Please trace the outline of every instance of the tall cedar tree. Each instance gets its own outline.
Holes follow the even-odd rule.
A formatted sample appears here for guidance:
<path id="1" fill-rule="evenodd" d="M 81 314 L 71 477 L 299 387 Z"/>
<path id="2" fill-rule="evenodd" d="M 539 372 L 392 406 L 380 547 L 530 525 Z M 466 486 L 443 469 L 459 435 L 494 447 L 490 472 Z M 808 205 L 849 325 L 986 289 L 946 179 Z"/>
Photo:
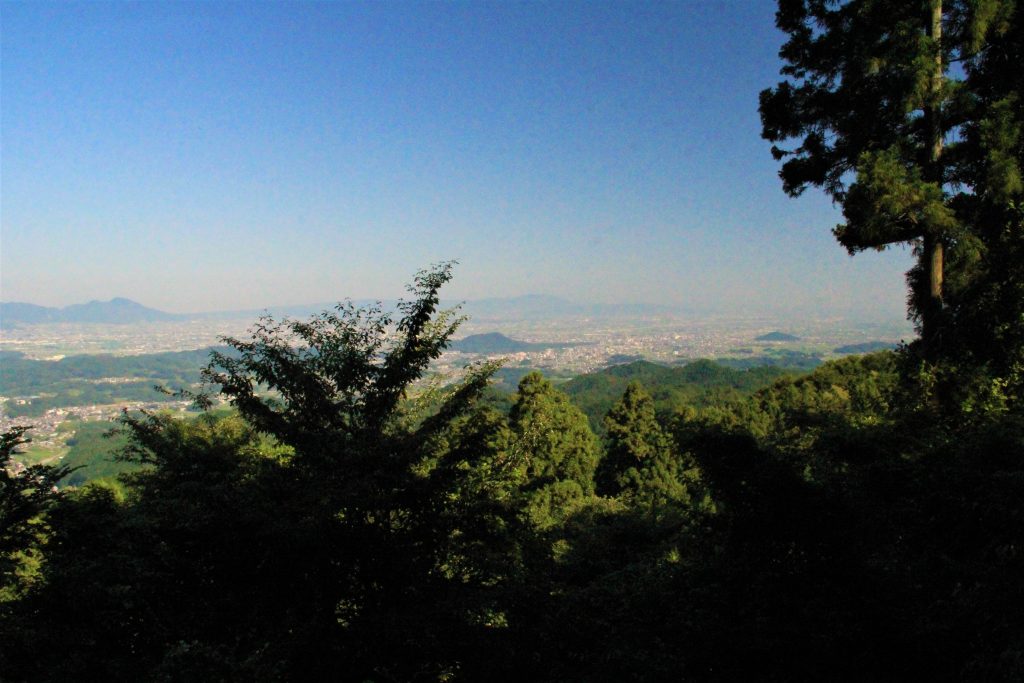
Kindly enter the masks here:
<path id="1" fill-rule="evenodd" d="M 901 243 L 912 243 L 920 261 L 909 275 L 911 313 L 919 323 L 926 351 L 939 351 L 944 330 L 947 262 L 969 261 L 983 245 L 977 237 L 981 204 L 1006 201 L 1006 192 L 992 192 L 995 184 L 1020 191 L 1020 100 L 1003 85 L 994 94 L 982 92 L 981 76 L 991 70 L 988 62 L 1004 54 L 992 46 L 1005 43 L 1019 14 L 1016 0 L 851 0 L 780 0 L 776 25 L 790 37 L 781 50 L 785 80 L 760 94 L 762 136 L 773 143 L 773 157 L 784 161 L 780 173 L 785 191 L 795 197 L 809 186 L 821 187 L 842 207 L 845 220 L 833 232 L 850 253 Z"/>
<path id="2" fill-rule="evenodd" d="M 638 382 L 630 383 L 621 399 L 613 406 L 604 419 L 607 432 L 607 449 L 598 471 L 599 494 L 616 495 L 627 492 L 644 501 L 659 502 L 682 499 L 686 495 L 679 458 L 673 456 L 671 442 L 657 421 L 653 400 Z"/>
<path id="3" fill-rule="evenodd" d="M 968 82 L 973 105 L 978 115 L 964 125 L 965 153 L 957 163 L 976 178 L 976 194 L 963 204 L 974 213 L 971 217 L 974 232 L 983 249 L 966 264 L 966 274 L 954 299 L 950 301 L 949 314 L 954 326 L 957 360 L 961 365 L 981 370 L 978 375 L 998 378 L 987 385 L 1009 400 L 1024 398 L 1024 68 L 1024 9 L 1019 7 L 1006 21 L 1007 30 L 993 36 L 984 49 L 983 58 L 970 66 Z M 958 378 L 957 384 L 964 386 L 971 382 Z"/>
<path id="4" fill-rule="evenodd" d="M 530 515 L 534 523 L 544 526 L 555 522 L 577 502 L 594 493 L 594 476 L 601 455 L 598 442 L 585 415 L 571 403 L 566 395 L 556 389 L 538 372 L 530 372 L 520 382 L 517 396 L 510 412 L 510 426 L 517 444 L 515 452 L 523 454 L 521 459 L 527 481 Z"/>

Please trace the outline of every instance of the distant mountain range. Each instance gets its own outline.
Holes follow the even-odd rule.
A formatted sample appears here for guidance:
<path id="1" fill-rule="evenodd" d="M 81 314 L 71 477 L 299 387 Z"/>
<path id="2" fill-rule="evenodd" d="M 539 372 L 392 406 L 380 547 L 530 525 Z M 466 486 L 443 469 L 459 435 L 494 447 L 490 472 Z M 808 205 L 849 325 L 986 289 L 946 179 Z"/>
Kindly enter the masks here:
<path id="1" fill-rule="evenodd" d="M 105 302 L 95 300 L 84 304 L 77 304 L 61 308 L 53 308 L 18 302 L 0 303 L 0 325 L 15 323 L 35 324 L 44 323 L 97 323 L 120 324 L 179 320 L 187 317 L 156 310 L 125 298 L 115 298 Z"/>
<path id="2" fill-rule="evenodd" d="M 96 301 L 59 308 L 54 308 L 19 302 L 0 302 L 0 326 L 10 327 L 17 324 L 74 323 L 127 324 L 143 322 L 207 319 L 254 319 L 263 314 L 269 314 L 275 317 L 306 317 L 334 307 L 334 303 L 268 307 L 264 309 L 255 309 L 186 314 L 174 314 L 151 308 L 125 298 L 115 298 L 109 301 Z M 557 297 L 545 295 L 526 295 L 512 298 L 489 298 L 462 302 L 449 300 L 442 302 L 442 306 L 448 308 L 461 304 L 463 313 L 478 321 L 502 319 L 526 320 L 574 317 L 615 318 L 624 317 L 643 317 L 667 314 L 677 310 L 670 306 L 646 304 L 579 304 Z M 354 305 L 361 306 L 373 304 L 374 300 L 354 300 Z M 384 309 L 394 308 L 396 301 L 382 301 Z"/>

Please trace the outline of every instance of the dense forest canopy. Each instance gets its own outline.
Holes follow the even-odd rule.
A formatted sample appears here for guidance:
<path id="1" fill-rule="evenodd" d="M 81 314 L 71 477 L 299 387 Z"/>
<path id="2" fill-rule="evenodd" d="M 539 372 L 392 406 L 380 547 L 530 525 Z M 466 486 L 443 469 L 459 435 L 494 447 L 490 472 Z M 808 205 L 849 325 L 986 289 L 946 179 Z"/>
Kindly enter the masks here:
<path id="1" fill-rule="evenodd" d="M 800 142 L 778 151 L 788 192 L 819 185 L 842 202 L 847 222 L 836 233 L 853 250 L 908 240 L 921 252 L 921 265 L 911 273 L 911 313 L 921 317 L 923 340 L 903 347 L 829 362 L 805 375 L 697 364 L 671 371 L 709 390 L 660 396 L 643 379 L 669 370 L 634 363 L 601 374 L 602 400 L 581 409 L 564 394 L 538 373 L 526 372 L 505 404 L 489 392 L 494 364 L 473 365 L 457 385 L 421 387 L 431 363 L 445 348 L 461 322 L 456 311 L 439 310 L 439 291 L 453 275 L 447 264 L 420 273 L 397 313 L 344 305 L 305 321 L 261 320 L 247 339 L 229 339 L 201 371 L 209 390 L 234 408 L 185 420 L 147 413 L 123 417 L 120 457 L 139 466 L 132 472 L 72 489 L 55 489 L 66 468 L 0 469 L 0 670 L 6 680 L 445 680 L 1024 680 L 1024 278 L 1022 13 L 1015 1 L 917 2 L 783 0 L 778 16 L 787 81 L 761 96 L 766 136 Z M 17 430 L 0 440 L 0 457 L 6 465 L 25 435 Z M 943 254 L 940 296 L 934 298 L 938 252 Z"/>

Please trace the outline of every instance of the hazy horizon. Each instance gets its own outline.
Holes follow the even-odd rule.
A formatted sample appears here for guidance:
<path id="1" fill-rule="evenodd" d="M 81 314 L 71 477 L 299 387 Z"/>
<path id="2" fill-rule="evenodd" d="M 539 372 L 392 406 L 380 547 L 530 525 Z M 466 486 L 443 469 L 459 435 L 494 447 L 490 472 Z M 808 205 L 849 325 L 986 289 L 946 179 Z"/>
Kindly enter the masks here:
<path id="1" fill-rule="evenodd" d="M 778 81 L 780 33 L 773 29 L 773 2 L 743 3 L 431 4 L 3 3 L 2 53 L 0 299 L 57 307 L 120 296 L 169 312 L 244 310 L 355 299 L 397 299 L 417 271 L 441 260 L 461 262 L 443 296 L 458 301 L 541 293 L 579 302 L 645 303 L 740 312 L 768 310 L 903 317 L 905 309 L 904 275 L 912 262 L 908 248 L 848 257 L 829 232 L 842 216 L 819 191 L 791 200 L 783 192 L 756 114 L 758 91 Z"/>
<path id="2" fill-rule="evenodd" d="M 515 303 L 536 298 L 545 299 L 548 306 L 560 304 L 578 307 L 586 310 L 563 314 L 555 317 L 572 318 L 580 315 L 600 318 L 610 316 L 642 318 L 664 316 L 676 317 L 753 319 L 760 318 L 775 320 L 782 323 L 834 318 L 869 324 L 879 323 L 906 327 L 908 331 L 912 326 L 905 313 L 890 313 L 878 310 L 861 310 L 836 307 L 829 311 L 781 305 L 756 308 L 733 308 L 637 301 L 623 302 L 571 299 L 545 294 L 527 293 L 511 297 L 491 297 L 476 299 L 462 299 L 442 298 L 439 305 L 442 309 L 461 307 L 467 312 L 471 323 L 492 320 L 496 316 L 503 317 L 503 312 Z M 58 310 L 89 304 L 109 304 L 115 299 L 124 299 L 154 310 L 179 316 L 252 316 L 267 312 L 274 316 L 284 315 L 301 317 L 333 308 L 336 304 L 348 300 L 360 308 L 373 304 L 394 305 L 400 299 L 392 297 L 345 298 L 325 301 L 269 303 L 262 306 L 243 308 L 196 310 L 179 310 L 163 309 L 129 297 L 117 296 L 106 299 L 95 299 L 45 307 Z M 509 319 L 534 319 L 541 314 L 535 313 L 514 314 Z M 30 301 L 0 300 L 0 304 L 20 304 L 41 305 Z"/>

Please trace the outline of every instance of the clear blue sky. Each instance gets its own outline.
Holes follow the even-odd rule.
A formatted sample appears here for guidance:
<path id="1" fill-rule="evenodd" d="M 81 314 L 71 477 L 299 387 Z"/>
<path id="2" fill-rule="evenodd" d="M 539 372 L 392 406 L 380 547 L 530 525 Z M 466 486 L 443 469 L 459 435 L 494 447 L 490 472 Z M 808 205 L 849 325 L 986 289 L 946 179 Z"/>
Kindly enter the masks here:
<path id="1" fill-rule="evenodd" d="M 197 311 L 398 295 L 415 271 L 437 260 L 460 260 L 448 297 L 467 299 L 545 292 L 580 301 L 661 302 L 753 312 L 763 308 L 902 315 L 907 249 L 848 257 L 829 232 L 841 217 L 819 191 L 794 200 L 784 196 L 767 143 L 758 138 L 757 92 L 778 81 L 780 35 L 774 28 L 772 2 L 737 0 L 731 2 L 327 3 L 1 3 L 2 300 L 58 305 L 123 295 L 168 311 Z"/>

